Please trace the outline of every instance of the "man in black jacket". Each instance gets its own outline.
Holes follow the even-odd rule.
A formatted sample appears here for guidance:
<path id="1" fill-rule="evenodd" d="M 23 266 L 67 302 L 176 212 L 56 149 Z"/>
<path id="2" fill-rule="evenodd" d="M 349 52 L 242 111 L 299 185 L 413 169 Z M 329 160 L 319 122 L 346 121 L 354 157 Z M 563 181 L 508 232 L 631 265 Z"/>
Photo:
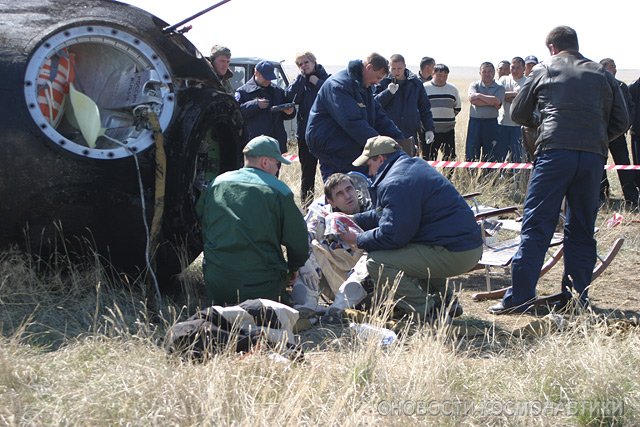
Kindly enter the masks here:
<path id="1" fill-rule="evenodd" d="M 561 289 L 569 299 L 573 288 L 578 294 L 580 303 L 584 306 L 588 305 L 588 290 L 596 257 L 596 242 L 593 235 L 598 208 L 598 196 L 602 172 L 607 156 L 609 142 L 625 132 L 629 125 L 629 116 L 621 90 L 612 74 L 580 54 L 576 31 L 569 27 L 562 26 L 554 28 L 547 36 L 546 45 L 551 55 L 548 62 L 537 65 L 512 103 L 512 119 L 521 125 L 538 128 L 534 166 L 525 202 L 520 245 L 512 263 L 512 285 L 500 303 L 490 307 L 489 312 L 500 314 L 526 311 L 536 296 L 536 286 L 545 255 L 557 223 L 562 201 L 566 197 L 567 215 L 564 230 L 564 272 Z M 540 117 L 533 113 L 539 106 Z"/>
<path id="2" fill-rule="evenodd" d="M 318 64 L 315 55 L 309 51 L 296 55 L 295 62 L 300 71 L 294 82 L 286 90 L 287 100 L 294 102 L 299 106 L 297 117 L 297 134 L 298 154 L 301 167 L 301 179 L 300 198 L 305 209 L 309 206 L 314 196 L 315 175 L 318 161 L 316 157 L 310 153 L 305 138 L 305 134 L 311 108 L 322 85 L 329 76 L 322 65 Z"/>
<path id="3" fill-rule="evenodd" d="M 631 209 L 638 209 L 639 194 L 637 184 L 634 179 L 637 171 L 633 170 L 617 170 L 618 176 L 621 186 L 626 206 Z M 609 143 L 609 150 L 616 165 L 629 165 L 630 161 L 625 134 L 622 134 Z M 608 197 L 610 187 L 606 170 L 604 170 L 600 190 L 600 200 L 605 202 Z M 620 87 L 629 111 L 633 111 L 633 102 L 627 85 L 623 82 L 616 79 Z M 610 58 L 604 58 L 599 63 L 615 77 L 617 73 L 617 68 L 614 60 Z"/>

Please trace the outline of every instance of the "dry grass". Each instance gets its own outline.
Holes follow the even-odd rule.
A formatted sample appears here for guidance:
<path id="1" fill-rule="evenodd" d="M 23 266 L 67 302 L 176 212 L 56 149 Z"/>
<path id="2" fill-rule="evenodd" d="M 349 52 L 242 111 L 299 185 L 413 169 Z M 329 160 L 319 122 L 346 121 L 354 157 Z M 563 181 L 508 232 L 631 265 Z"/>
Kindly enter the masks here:
<path id="1" fill-rule="evenodd" d="M 305 342 L 306 361 L 297 363 L 279 363 L 262 354 L 247 355 L 221 354 L 204 364 L 184 362 L 166 355 L 161 346 L 165 329 L 194 311 L 202 278 L 197 264 L 184 274 L 185 286 L 191 295 L 187 306 L 169 301 L 161 314 L 152 314 L 146 309 L 144 286 L 114 281 L 91 254 L 82 264 L 70 263 L 62 255 L 44 264 L 12 250 L 0 255 L 0 425 L 320 425 L 513 425 L 579 425 L 583 426 L 640 425 L 640 331 L 638 327 L 638 257 L 640 251 L 639 214 L 624 212 L 625 223 L 609 229 L 604 224 L 613 211 L 600 212 L 598 243 L 602 251 L 617 237 L 626 237 L 625 245 L 611 267 L 595 282 L 591 293 L 596 312 L 567 314 L 563 330 L 554 331 L 549 322 L 529 315 L 493 317 L 484 312 L 490 303 L 472 303 L 469 294 L 485 286 L 482 272 L 473 272 L 453 279 L 466 312 L 449 327 L 413 329 L 402 334 L 393 346 L 381 348 L 374 342 L 361 342 L 338 330 L 323 330 L 326 341 L 319 346 Z M 482 191 L 481 202 L 502 206 L 521 202 L 523 184 L 510 178 L 484 177 L 459 169 L 452 180 L 461 192 Z M 558 286 L 561 267 L 557 267 L 539 283 L 541 293 L 553 292 Z M 463 146 L 468 110 L 466 104 L 458 120 L 458 148 Z M 282 179 L 297 189 L 298 167 L 283 168 Z M 532 322 L 545 332 L 537 336 L 517 333 Z M 496 271 L 492 279 L 496 285 L 508 283 L 508 271 Z M 455 82 L 464 94 L 468 83 Z"/>
<path id="2" fill-rule="evenodd" d="M 124 319 L 121 300 L 110 307 L 99 303 L 85 307 L 91 318 L 85 331 L 67 335 L 62 345 L 53 350 L 33 343 L 25 332 L 29 324 L 0 339 L 0 425 L 274 425 L 360 425 L 377 424 L 404 425 L 411 423 L 434 425 L 638 425 L 640 401 L 640 375 L 638 371 L 640 340 L 637 328 L 629 323 L 613 324 L 589 315 L 570 316 L 563 332 L 537 338 L 517 338 L 494 327 L 475 334 L 461 331 L 471 323 L 456 323 L 452 328 L 421 329 L 401 337 L 394 346 L 382 349 L 373 342 L 360 343 L 347 336 L 334 339 L 332 345 L 308 351 L 304 363 L 282 364 L 259 354 L 242 357 L 229 354 L 218 355 L 205 364 L 187 363 L 166 356 L 158 344 L 160 333 L 141 313 L 137 321 Z M 99 293 L 103 298 L 115 300 L 114 289 L 102 288 Z M 580 410 L 585 401 L 606 412 Z M 41 294 L 42 303 L 53 302 L 50 296 Z M 59 322 L 71 320 L 69 314 L 57 317 Z M 13 297 L 5 290 L 2 299 Z"/>

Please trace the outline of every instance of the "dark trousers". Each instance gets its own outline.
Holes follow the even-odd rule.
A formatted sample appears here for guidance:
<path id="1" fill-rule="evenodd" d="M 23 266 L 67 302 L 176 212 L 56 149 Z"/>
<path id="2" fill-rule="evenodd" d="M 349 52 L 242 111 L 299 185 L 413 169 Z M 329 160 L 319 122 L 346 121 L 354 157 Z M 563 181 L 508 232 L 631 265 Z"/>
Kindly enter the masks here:
<path id="1" fill-rule="evenodd" d="M 639 165 L 640 163 L 640 135 L 631 133 L 631 144 L 632 158 L 635 165 Z"/>
<path id="2" fill-rule="evenodd" d="M 318 161 L 316 157 L 311 154 L 305 140 L 299 136 L 298 139 L 298 154 L 301 167 L 300 199 L 304 209 L 308 207 L 314 197 L 315 178 Z"/>
<path id="3" fill-rule="evenodd" d="M 591 282 L 592 271 L 596 260 L 596 242 L 594 238 L 594 229 L 598 207 L 598 190 L 605 159 L 599 154 L 569 150 L 548 150 L 539 154 L 535 160 L 525 202 L 520 245 L 512 263 L 512 287 L 508 290 L 503 299 L 505 307 L 520 305 L 536 297 L 536 286 L 548 247 L 556 227 L 563 199 L 566 197 L 567 213 L 564 228 L 564 274 L 562 282 L 563 288 L 571 286 L 579 293 L 582 299 L 587 299 L 587 288 Z"/>
<path id="4" fill-rule="evenodd" d="M 640 134 L 631 134 L 631 152 L 634 165 L 640 165 Z M 634 170 L 634 181 L 637 188 L 640 189 L 640 170 Z M 640 106 L 636 107 L 640 109 Z"/>
<path id="5" fill-rule="evenodd" d="M 630 171 L 618 170 L 617 172 L 625 201 L 632 203 L 637 206 L 639 195 L 636 179 L 639 171 Z M 623 134 L 609 143 L 609 150 L 616 165 L 629 165 L 630 162 L 626 139 Z M 600 189 L 600 197 L 603 198 L 607 196 L 609 192 L 609 183 L 606 170 L 603 172 Z"/>
<path id="6" fill-rule="evenodd" d="M 476 161 L 481 159 L 483 161 L 496 161 L 496 154 L 501 151 L 498 145 L 498 125 L 497 118 L 482 119 L 478 118 L 470 117 L 467 132 L 465 156 L 467 161 Z"/>
<path id="7" fill-rule="evenodd" d="M 455 128 L 447 132 L 434 132 L 434 140 L 429 144 L 424 143 L 422 150 L 424 159 L 432 161 L 437 160 L 438 155 L 438 151 L 443 150 L 443 155 L 442 160 L 448 161 L 456 159 L 455 142 Z"/>

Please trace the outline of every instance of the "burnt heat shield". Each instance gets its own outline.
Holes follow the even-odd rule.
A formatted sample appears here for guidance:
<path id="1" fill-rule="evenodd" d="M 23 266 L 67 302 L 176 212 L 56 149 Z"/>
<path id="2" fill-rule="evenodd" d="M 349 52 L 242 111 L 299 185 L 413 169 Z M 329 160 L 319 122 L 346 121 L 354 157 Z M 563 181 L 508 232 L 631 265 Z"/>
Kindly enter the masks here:
<path id="1" fill-rule="evenodd" d="M 195 179 L 203 173 L 199 159 L 206 144 L 216 144 L 216 172 L 238 168 L 242 119 L 236 102 L 220 86 L 209 63 L 183 35 L 174 33 L 162 34 L 168 24 L 141 9 L 113 1 L 92 0 L 77 2 L 23 0 L 19 2 L 0 0 L 3 18 L 0 24 L 0 175 L 0 248 L 17 244 L 45 257 L 65 245 L 67 251 L 90 247 L 118 271 L 136 274 L 144 269 L 147 232 L 143 219 L 143 207 L 150 225 L 154 211 L 156 152 L 150 115 L 158 118 L 166 152 L 165 207 L 156 258 L 160 279 L 164 282 L 197 256 L 202 249 L 200 231 L 194 208 L 199 189 Z"/>

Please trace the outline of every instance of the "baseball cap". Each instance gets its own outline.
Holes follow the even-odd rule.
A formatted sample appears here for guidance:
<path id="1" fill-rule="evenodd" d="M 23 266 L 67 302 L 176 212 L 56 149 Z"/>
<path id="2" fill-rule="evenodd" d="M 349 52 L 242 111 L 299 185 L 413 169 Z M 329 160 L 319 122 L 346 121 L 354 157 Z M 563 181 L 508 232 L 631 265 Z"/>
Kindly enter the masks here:
<path id="1" fill-rule="evenodd" d="M 275 80 L 276 76 L 274 72 L 274 67 L 272 63 L 268 61 L 260 61 L 255 67 L 265 79 L 270 80 Z"/>
<path id="2" fill-rule="evenodd" d="M 279 144 L 277 140 L 271 137 L 264 135 L 260 135 L 250 140 L 244 148 L 243 152 L 246 156 L 253 157 L 271 157 L 286 165 L 292 164 L 291 162 L 283 157 L 280 152 Z"/>
<path id="3" fill-rule="evenodd" d="M 369 138 L 363 149 L 362 155 L 355 159 L 352 164 L 355 166 L 362 166 L 369 160 L 367 159 L 383 154 L 391 154 L 401 149 L 400 145 L 392 138 L 385 136 L 374 136 L 376 137 Z"/>
<path id="4" fill-rule="evenodd" d="M 538 61 L 537 57 L 533 55 L 530 55 L 526 57 L 524 63 L 525 61 L 525 64 L 531 63 L 536 64 L 538 64 L 539 61 Z"/>

